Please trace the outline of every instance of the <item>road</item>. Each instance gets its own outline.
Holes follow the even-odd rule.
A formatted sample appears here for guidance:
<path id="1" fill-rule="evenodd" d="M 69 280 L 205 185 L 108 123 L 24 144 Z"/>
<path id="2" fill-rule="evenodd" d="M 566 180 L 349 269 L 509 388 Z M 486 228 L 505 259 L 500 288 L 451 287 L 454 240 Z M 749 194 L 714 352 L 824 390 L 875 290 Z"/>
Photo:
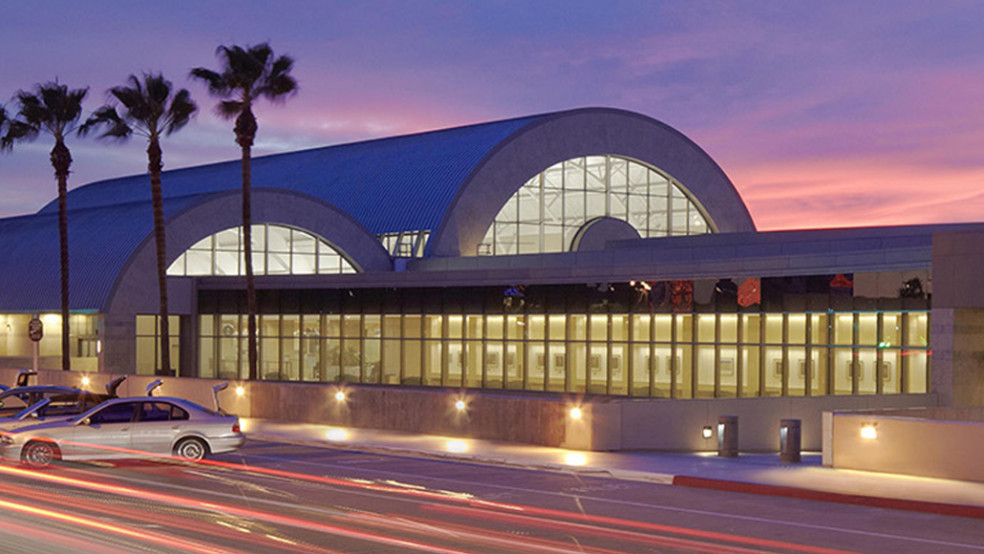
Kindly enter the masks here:
<path id="1" fill-rule="evenodd" d="M 44 470 L 28 470 L 14 464 L 0 464 L 0 552 L 406 552 L 819 552 L 852 551 L 902 553 L 906 552 L 984 552 L 984 525 L 981 520 L 679 487 L 565 473 L 556 473 L 271 442 L 251 441 L 238 453 L 218 456 L 203 465 L 152 461 L 62 465 Z"/>

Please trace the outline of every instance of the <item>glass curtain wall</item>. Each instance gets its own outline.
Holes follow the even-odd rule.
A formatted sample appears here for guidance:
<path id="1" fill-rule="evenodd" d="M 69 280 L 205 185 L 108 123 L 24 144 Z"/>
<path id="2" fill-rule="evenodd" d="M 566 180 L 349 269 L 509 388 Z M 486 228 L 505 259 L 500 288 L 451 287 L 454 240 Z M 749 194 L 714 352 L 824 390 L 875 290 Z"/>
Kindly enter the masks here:
<path id="1" fill-rule="evenodd" d="M 262 314 L 260 332 L 261 379 L 270 380 L 396 384 L 683 398 L 925 393 L 929 385 L 929 320 L 928 311 L 883 311 L 875 312 L 823 312 L 660 314 L 480 314 L 361 313 L 325 314 Z M 200 315 L 200 376 L 230 379 L 245 379 L 245 315 Z"/>
<path id="2" fill-rule="evenodd" d="M 97 371 L 100 343 L 98 327 L 101 316 L 97 314 L 70 314 L 69 336 L 71 362 L 73 371 Z M 10 367 L 31 367 L 33 355 L 33 345 L 28 333 L 28 327 L 33 314 L 17 313 L 0 314 L 0 360 L 6 360 Z M 62 319 L 59 313 L 43 313 L 38 315 L 43 325 L 43 337 L 39 344 L 39 368 L 44 369 L 61 369 L 61 345 Z"/>
<path id="3" fill-rule="evenodd" d="M 160 325 L 160 315 L 137 315 L 136 320 L 136 375 L 154 375 L 161 364 Z M 176 375 L 180 375 L 180 317 L 175 315 L 169 315 L 169 340 L 171 369 Z"/>
<path id="4" fill-rule="evenodd" d="M 272 224 L 252 225 L 253 270 L 255 275 L 343 274 L 357 272 L 352 263 L 340 252 L 321 238 L 303 230 Z M 201 240 L 179 256 L 166 271 L 168 276 L 245 276 L 243 237 L 241 226 L 224 230 Z"/>
<path id="5" fill-rule="evenodd" d="M 558 163 L 530 179 L 503 206 L 479 247 L 478 255 L 503 255 L 559 252 L 570 251 L 575 234 L 588 222 L 599 217 L 616 218 L 630 223 L 643 238 L 701 234 L 714 232 L 713 226 L 706 214 L 680 183 L 656 169 L 622 157 L 609 155 L 577 158 Z"/>

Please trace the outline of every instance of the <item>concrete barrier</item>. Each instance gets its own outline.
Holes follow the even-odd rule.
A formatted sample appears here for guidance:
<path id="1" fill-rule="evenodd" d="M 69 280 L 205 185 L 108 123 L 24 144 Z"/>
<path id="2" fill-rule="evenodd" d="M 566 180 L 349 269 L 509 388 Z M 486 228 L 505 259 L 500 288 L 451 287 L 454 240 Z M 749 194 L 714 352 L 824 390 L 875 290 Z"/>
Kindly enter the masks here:
<path id="1" fill-rule="evenodd" d="M 704 426 L 716 427 L 719 415 L 740 416 L 739 452 L 777 452 L 780 446 L 777 430 L 781 418 L 802 419 L 802 438 L 804 450 L 821 449 L 821 413 L 831 409 L 847 410 L 936 405 L 936 395 L 889 395 L 672 400 L 525 392 L 380 385 L 259 381 L 234 383 L 219 395 L 222 408 L 239 416 L 303 423 L 314 423 L 504 441 L 594 451 L 639 450 L 680 451 L 714 451 L 717 441 L 701 436 Z M 158 395 L 183 397 L 208 407 L 212 406 L 211 387 L 224 380 L 163 377 L 164 384 Z M 32 383 L 79 386 L 83 373 L 44 369 Z M 121 396 L 143 396 L 146 386 L 158 377 L 130 375 L 118 391 Z M 99 391 L 118 374 L 90 373 L 90 390 Z M 17 370 L 0 368 L 0 383 L 13 384 Z M 580 408 L 580 418 L 572 417 L 571 408 Z M 454 402 L 463 400 L 464 410 L 457 410 Z M 236 395 L 236 386 L 243 386 L 243 396 Z M 343 392 L 344 401 L 336 400 L 336 393 Z"/>
<path id="2" fill-rule="evenodd" d="M 823 454 L 824 464 L 835 468 L 896 473 L 920 476 L 984 482 L 984 412 L 984 408 L 971 408 L 825 414 L 830 423 L 830 442 Z M 963 419 L 938 419 L 946 416 Z"/>

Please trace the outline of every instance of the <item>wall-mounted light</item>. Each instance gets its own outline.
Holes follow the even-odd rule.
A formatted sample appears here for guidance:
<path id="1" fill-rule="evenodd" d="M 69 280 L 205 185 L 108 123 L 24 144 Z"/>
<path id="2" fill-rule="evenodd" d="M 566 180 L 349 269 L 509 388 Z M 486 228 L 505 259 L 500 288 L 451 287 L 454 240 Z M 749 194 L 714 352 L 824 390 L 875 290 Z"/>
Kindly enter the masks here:
<path id="1" fill-rule="evenodd" d="M 241 385 L 240 385 L 235 388 L 235 391 L 236 395 L 242 397 L 245 393 L 245 388 Z"/>
<path id="2" fill-rule="evenodd" d="M 582 419 L 583 415 L 581 408 L 577 407 L 575 407 L 570 410 L 569 414 L 572 420 L 578 420 Z"/>
<path id="3" fill-rule="evenodd" d="M 877 439 L 878 434 L 877 431 L 877 424 L 864 424 L 861 428 L 860 434 L 861 438 L 869 440 Z"/>
<path id="4" fill-rule="evenodd" d="M 712 438 L 713 434 L 713 428 L 710 426 L 703 426 L 702 430 L 701 431 L 702 438 L 707 439 L 708 439 Z"/>
<path id="5" fill-rule="evenodd" d="M 446 447 L 447 451 L 454 453 L 462 453 L 468 451 L 468 446 L 466 442 L 461 440 L 451 440 L 446 442 Z"/>
<path id="6" fill-rule="evenodd" d="M 455 407 L 458 411 L 464 411 L 466 407 L 466 403 L 462 400 L 458 400 L 454 403 Z"/>
<path id="7" fill-rule="evenodd" d="M 88 387 L 90 384 L 90 378 L 87 376 L 83 376 L 81 379 L 81 383 L 83 387 Z"/>
<path id="8" fill-rule="evenodd" d="M 340 390 L 335 393 L 334 397 L 336 401 L 340 402 L 344 402 L 346 400 L 346 396 L 344 392 Z"/>

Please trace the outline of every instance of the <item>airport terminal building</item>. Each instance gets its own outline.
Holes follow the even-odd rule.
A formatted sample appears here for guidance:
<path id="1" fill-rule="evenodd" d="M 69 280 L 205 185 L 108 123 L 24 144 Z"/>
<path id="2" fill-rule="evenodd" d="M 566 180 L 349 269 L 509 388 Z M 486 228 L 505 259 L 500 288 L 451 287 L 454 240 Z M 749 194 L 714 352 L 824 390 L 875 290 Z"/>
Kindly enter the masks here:
<path id="1" fill-rule="evenodd" d="M 621 447 L 658 447 L 663 443 L 631 439 L 634 423 L 696 410 L 715 418 L 719 407 L 795 414 L 847 407 L 967 405 L 984 403 L 984 379 L 977 347 L 984 336 L 984 297 L 972 283 L 984 225 L 966 224 L 759 232 L 726 173 L 701 148 L 675 129 L 643 115 L 614 109 L 588 108 L 262 157 L 253 160 L 253 255 L 259 301 L 259 382 L 343 384 L 374 391 L 467 391 L 529 403 L 574 398 L 620 408 Z M 150 190 L 146 174 L 88 184 L 69 192 L 73 370 L 152 375 L 159 359 L 155 311 L 158 306 Z M 163 175 L 173 362 L 180 377 L 247 380 L 245 296 L 240 225 L 239 161 L 168 171 Z M 0 220 L 0 362 L 5 368 L 31 364 L 27 325 L 32 314 L 43 313 L 42 365 L 60 367 L 57 207 L 55 200 L 36 214 Z"/>

